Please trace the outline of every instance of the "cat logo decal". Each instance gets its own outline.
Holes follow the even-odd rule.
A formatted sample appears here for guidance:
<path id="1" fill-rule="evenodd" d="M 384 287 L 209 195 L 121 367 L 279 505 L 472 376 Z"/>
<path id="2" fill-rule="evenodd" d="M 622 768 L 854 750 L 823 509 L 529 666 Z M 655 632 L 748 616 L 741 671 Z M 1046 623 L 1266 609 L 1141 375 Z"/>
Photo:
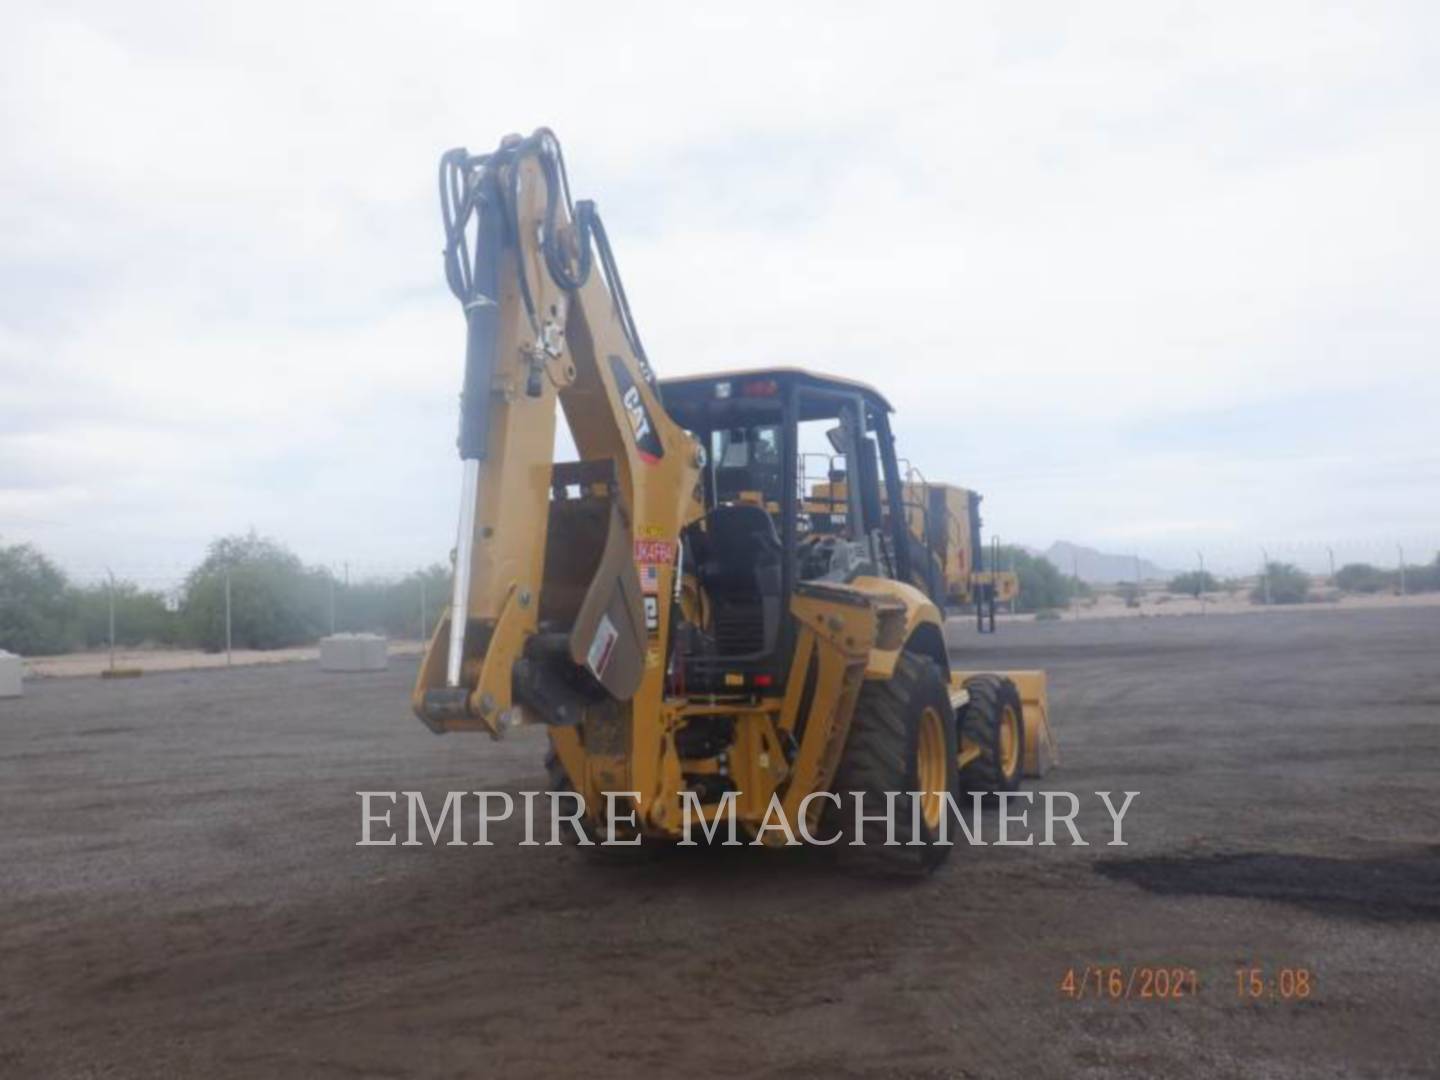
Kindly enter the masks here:
<path id="1" fill-rule="evenodd" d="M 656 464 L 664 455 L 664 449 L 652 419 L 639 390 L 627 367 L 620 357 L 611 354 L 609 359 L 623 407 L 629 420 L 632 434 L 638 454 L 646 464 Z"/>

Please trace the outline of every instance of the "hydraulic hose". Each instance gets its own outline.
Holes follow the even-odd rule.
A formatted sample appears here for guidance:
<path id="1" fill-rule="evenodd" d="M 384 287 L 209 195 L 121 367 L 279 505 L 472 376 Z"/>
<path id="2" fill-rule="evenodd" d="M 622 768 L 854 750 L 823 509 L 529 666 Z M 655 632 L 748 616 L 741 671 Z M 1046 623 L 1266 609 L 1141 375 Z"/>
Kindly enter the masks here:
<path id="1" fill-rule="evenodd" d="M 499 322 L 499 266 L 503 243 L 503 216 L 493 175 L 483 167 L 471 172 L 467 152 L 457 148 L 442 157 L 440 175 L 442 214 L 446 236 L 445 261 L 447 281 L 462 305 L 467 323 L 465 371 L 461 402 L 461 419 L 458 446 L 462 460 L 483 460 L 486 455 L 489 420 L 489 397 L 498 348 Z M 466 227 L 473 216 L 476 220 L 474 250 L 471 254 Z"/>
<path id="2" fill-rule="evenodd" d="M 573 202 L 562 150 L 552 131 L 543 127 L 524 139 L 509 138 L 493 153 L 474 157 L 460 147 L 441 156 L 439 179 L 447 283 L 467 314 L 466 367 L 459 446 L 462 459 L 483 459 L 488 428 L 488 396 L 498 345 L 498 293 L 502 250 L 514 251 L 517 282 L 532 332 L 539 334 L 540 326 L 528 275 L 519 259 L 518 203 L 521 159 L 535 157 L 546 183 L 546 204 L 541 233 L 542 253 L 548 274 L 558 287 L 572 294 L 587 282 L 596 253 L 622 332 L 648 385 L 655 391 L 656 383 L 633 317 L 604 224 L 592 200 Z M 574 261 L 561 243 L 562 212 L 574 229 L 575 253 Z M 469 235 L 474 220 L 473 244 Z"/>

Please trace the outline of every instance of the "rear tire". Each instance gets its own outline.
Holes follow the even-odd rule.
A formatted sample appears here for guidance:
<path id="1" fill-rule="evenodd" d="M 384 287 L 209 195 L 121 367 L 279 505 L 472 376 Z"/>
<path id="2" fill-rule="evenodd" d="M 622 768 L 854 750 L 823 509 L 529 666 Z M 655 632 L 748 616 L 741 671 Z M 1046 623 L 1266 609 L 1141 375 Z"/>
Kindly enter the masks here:
<path id="1" fill-rule="evenodd" d="M 947 858 L 953 844 L 939 845 L 939 828 L 946 810 L 942 794 L 956 790 L 957 745 L 955 717 L 940 669 L 931 658 L 903 652 L 890 679 L 867 681 L 862 687 L 833 787 L 843 804 L 833 818 L 841 831 L 846 854 L 867 869 L 890 875 L 917 875 L 931 872 Z M 887 822 L 866 821 L 860 833 L 855 833 L 856 797 L 849 793 L 858 791 L 865 815 L 879 817 L 887 812 L 886 792 L 901 792 L 893 801 L 894 846 L 887 846 Z M 925 792 L 918 809 L 919 830 L 916 834 L 917 806 L 909 792 Z M 864 846 L 848 846 L 860 839 Z"/>
<path id="2" fill-rule="evenodd" d="M 1012 792 L 1018 790 L 1024 773 L 1025 747 L 1022 703 L 1014 683 L 1002 676 L 986 674 L 972 677 L 964 683 L 971 700 L 958 712 L 961 753 L 973 747 L 980 751 L 979 756 L 968 763 L 960 773 L 960 786 L 970 792 Z"/>

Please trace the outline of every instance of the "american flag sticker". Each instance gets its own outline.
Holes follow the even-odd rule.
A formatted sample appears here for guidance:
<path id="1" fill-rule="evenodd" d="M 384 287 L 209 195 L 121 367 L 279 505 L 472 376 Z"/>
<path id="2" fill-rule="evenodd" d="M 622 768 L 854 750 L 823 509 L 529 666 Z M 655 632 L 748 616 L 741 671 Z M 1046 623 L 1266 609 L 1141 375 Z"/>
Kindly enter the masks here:
<path id="1" fill-rule="evenodd" d="M 638 567 L 642 592 L 648 594 L 658 594 L 660 590 L 660 567 L 653 564 L 643 564 Z"/>

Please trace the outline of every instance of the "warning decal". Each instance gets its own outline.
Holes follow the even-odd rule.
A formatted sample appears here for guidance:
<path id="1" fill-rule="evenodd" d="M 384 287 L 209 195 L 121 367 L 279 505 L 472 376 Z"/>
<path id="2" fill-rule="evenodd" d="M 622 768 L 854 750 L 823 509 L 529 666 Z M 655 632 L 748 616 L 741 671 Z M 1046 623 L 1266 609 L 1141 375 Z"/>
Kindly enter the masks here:
<path id="1" fill-rule="evenodd" d="M 587 653 L 587 666 L 597 679 L 602 678 L 613 654 L 615 643 L 618 637 L 618 632 L 608 616 L 602 614 L 594 637 Z"/>

